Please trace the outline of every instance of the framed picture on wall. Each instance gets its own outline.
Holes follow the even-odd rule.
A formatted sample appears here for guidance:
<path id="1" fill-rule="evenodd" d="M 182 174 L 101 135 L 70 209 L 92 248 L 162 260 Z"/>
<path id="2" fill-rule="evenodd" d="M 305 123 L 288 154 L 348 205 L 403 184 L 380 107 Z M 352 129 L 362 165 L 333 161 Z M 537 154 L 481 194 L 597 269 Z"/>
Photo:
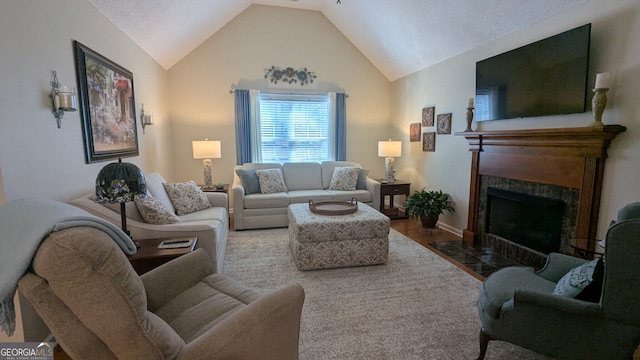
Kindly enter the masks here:
<path id="1" fill-rule="evenodd" d="M 423 151 L 426 152 L 434 152 L 435 150 L 435 145 L 436 133 L 434 132 L 425 132 L 427 133 L 423 133 Z"/>
<path id="2" fill-rule="evenodd" d="M 139 156 L 133 81 L 133 76 L 131 72 L 78 42 L 74 40 L 74 46 L 80 105 L 80 112 L 82 120 L 86 162 L 91 163 L 122 157 Z"/>
<path id="3" fill-rule="evenodd" d="M 434 126 L 435 107 L 431 106 L 433 107 L 427 107 L 422 109 L 422 125 L 423 127 L 427 127 Z"/>
<path id="4" fill-rule="evenodd" d="M 421 124 L 419 123 L 412 123 L 414 124 L 410 124 L 410 142 L 419 142 L 420 140 Z"/>
<path id="5" fill-rule="evenodd" d="M 452 113 L 447 113 L 445 114 L 438 114 L 437 119 L 437 134 L 451 134 L 451 125 Z"/>

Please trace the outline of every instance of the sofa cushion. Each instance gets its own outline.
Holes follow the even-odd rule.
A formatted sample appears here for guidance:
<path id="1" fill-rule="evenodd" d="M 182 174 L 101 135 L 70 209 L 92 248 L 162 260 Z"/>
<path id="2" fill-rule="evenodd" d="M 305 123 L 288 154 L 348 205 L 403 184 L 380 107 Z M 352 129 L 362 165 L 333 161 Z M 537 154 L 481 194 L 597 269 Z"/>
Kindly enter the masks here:
<path id="1" fill-rule="evenodd" d="M 332 195 L 329 191 L 320 189 L 314 190 L 304 190 L 290 191 L 288 192 L 289 200 L 289 204 L 300 203 L 308 203 L 309 200 L 316 201 L 326 201 L 334 199 Z"/>
<path id="2" fill-rule="evenodd" d="M 289 204 L 289 198 L 288 194 L 283 192 L 267 194 L 254 194 L 246 195 L 244 199 L 244 208 L 247 209 L 278 208 L 286 208 Z"/>
<path id="3" fill-rule="evenodd" d="M 155 198 L 152 197 L 136 201 L 135 204 L 145 221 L 152 224 L 171 224 L 180 223 L 183 221 L 178 217 L 159 200 Z"/>
<path id="4" fill-rule="evenodd" d="M 268 194 L 280 192 L 284 192 L 288 191 L 283 178 L 282 171 L 279 169 L 262 169 L 260 170 L 256 170 L 256 175 L 258 176 L 260 185 L 261 193 L 264 194 Z"/>
<path id="5" fill-rule="evenodd" d="M 177 215 L 182 215 L 205 209 L 211 207 L 211 205 L 206 196 L 198 187 L 194 181 L 189 181 L 185 183 L 164 183 L 163 185 L 176 211 Z"/>
<path id="6" fill-rule="evenodd" d="M 368 203 L 372 202 L 372 195 L 370 191 L 366 190 L 341 191 L 339 190 L 327 190 L 331 195 L 332 200 L 337 201 L 349 201 L 353 198 L 360 202 Z"/>
<path id="7" fill-rule="evenodd" d="M 329 188 L 329 190 L 338 190 L 351 191 L 355 190 L 360 170 L 359 168 L 351 167 L 335 167 L 333 173 Z"/>
<path id="8" fill-rule="evenodd" d="M 261 193 L 260 185 L 258 177 L 255 172 L 258 169 L 236 169 L 236 173 L 239 177 L 242 184 L 245 189 L 245 194 Z"/>
<path id="9" fill-rule="evenodd" d="M 323 189 L 322 183 L 321 168 L 320 163 L 285 163 L 282 168 L 286 187 L 287 187 L 288 191 L 304 190 L 319 189 Z"/>
<path id="10" fill-rule="evenodd" d="M 153 172 L 145 174 L 145 178 L 147 185 L 147 190 L 149 194 L 159 200 L 168 208 L 175 213 L 175 209 L 163 185 L 166 181 L 162 175 L 156 172 Z M 127 215 L 129 212 L 127 208 Z"/>

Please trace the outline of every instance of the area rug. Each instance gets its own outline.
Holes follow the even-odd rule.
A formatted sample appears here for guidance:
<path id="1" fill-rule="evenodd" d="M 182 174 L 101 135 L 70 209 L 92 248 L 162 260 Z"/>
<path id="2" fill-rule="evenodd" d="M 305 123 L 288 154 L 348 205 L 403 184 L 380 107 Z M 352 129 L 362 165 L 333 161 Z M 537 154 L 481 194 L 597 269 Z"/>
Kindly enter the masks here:
<path id="1" fill-rule="evenodd" d="M 299 283 L 304 288 L 306 296 L 301 320 L 300 343 L 300 360 L 361 359 L 475 359 L 478 354 L 478 336 L 480 325 L 475 304 L 478 295 L 479 281 L 424 247 L 392 229 L 390 235 L 388 264 L 382 265 L 306 271 L 299 271 L 292 259 L 287 229 L 230 231 L 224 267 L 226 274 L 252 287 L 266 291 L 291 283 Z M 501 341 L 491 341 L 486 360 L 542 359 L 546 358 L 522 348 Z"/>

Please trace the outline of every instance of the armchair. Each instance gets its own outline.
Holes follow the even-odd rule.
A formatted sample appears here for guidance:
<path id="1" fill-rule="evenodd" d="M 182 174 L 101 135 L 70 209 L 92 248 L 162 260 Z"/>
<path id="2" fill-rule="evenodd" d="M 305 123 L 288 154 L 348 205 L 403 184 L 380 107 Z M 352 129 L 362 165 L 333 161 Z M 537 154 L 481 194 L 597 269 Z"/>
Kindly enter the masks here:
<path id="1" fill-rule="evenodd" d="M 605 240 L 604 278 L 599 302 L 589 302 L 552 294 L 557 282 L 570 270 L 588 261 L 561 254 L 553 253 L 548 256 L 546 266 L 537 272 L 528 267 L 508 267 L 495 272 L 486 279 L 481 286 L 477 305 L 481 323 L 479 360 L 484 358 L 490 340 L 502 340 L 518 345 L 547 356 L 560 359 L 631 359 L 640 339 L 640 282 L 638 277 L 640 273 L 640 202 L 628 205 L 619 211 L 617 221 L 608 229 Z"/>
<path id="2" fill-rule="evenodd" d="M 297 359 L 298 351 L 300 318 L 304 297 L 304 290 L 298 284 L 286 286 L 265 295 L 225 276 L 215 273 L 205 251 L 200 249 L 171 261 L 141 276 L 136 274 L 122 251 L 106 233 L 94 228 L 75 227 L 49 234 L 42 242 L 33 260 L 32 272 L 27 273 L 19 280 L 19 289 L 43 319 L 65 351 L 75 359 Z"/>

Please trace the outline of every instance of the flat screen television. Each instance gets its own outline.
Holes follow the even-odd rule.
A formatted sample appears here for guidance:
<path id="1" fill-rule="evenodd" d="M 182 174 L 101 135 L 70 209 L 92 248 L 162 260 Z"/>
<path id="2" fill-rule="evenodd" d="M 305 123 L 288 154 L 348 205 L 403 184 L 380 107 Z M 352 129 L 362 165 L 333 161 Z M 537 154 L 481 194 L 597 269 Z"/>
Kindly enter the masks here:
<path id="1" fill-rule="evenodd" d="M 481 61 L 476 63 L 476 82 L 475 121 L 533 117 L 586 112 L 591 23 Z"/>

